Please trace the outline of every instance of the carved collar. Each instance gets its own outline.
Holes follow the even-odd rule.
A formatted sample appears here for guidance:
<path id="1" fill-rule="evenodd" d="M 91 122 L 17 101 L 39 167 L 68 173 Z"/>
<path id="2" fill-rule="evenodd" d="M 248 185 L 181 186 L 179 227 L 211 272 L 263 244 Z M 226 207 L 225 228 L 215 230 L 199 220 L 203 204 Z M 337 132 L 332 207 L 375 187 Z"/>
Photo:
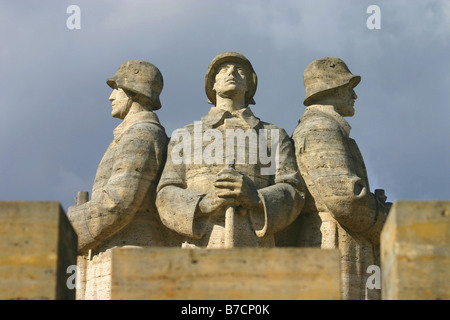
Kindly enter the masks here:
<path id="1" fill-rule="evenodd" d="M 116 140 L 131 126 L 138 123 L 151 123 L 155 124 L 164 129 L 161 125 L 158 117 L 154 112 L 150 111 L 143 111 L 136 113 L 127 115 L 124 119 L 121 124 L 120 124 L 113 130 L 114 138 Z"/>
<path id="2" fill-rule="evenodd" d="M 329 105 L 311 105 L 306 108 L 306 112 L 311 111 L 321 112 L 326 114 L 332 118 L 339 124 L 348 139 L 351 129 L 351 127 L 349 123 L 338 113 L 334 110 L 333 106 Z"/>
<path id="3" fill-rule="evenodd" d="M 240 119 L 244 121 L 253 129 L 259 125 L 260 119 L 255 116 L 249 107 L 244 108 L 236 111 L 231 112 L 216 107 L 212 107 L 208 114 L 202 118 L 202 125 L 211 128 L 215 128 L 223 124 L 225 119 L 235 117 Z"/>

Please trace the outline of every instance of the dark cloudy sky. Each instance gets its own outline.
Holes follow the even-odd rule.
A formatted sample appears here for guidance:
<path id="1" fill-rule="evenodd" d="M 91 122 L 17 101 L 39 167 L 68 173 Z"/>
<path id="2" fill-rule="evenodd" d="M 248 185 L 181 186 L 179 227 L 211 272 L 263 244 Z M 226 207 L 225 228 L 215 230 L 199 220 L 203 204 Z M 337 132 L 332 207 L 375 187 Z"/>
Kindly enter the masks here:
<path id="1" fill-rule="evenodd" d="M 125 60 L 135 59 L 149 61 L 160 69 L 164 78 L 164 88 L 161 97 L 163 107 L 157 113 L 168 134 L 180 127 L 197 120 L 209 111 L 204 88 L 204 77 L 208 65 L 217 54 L 224 51 L 236 51 L 245 55 L 252 63 L 259 80 L 253 111 L 262 120 L 283 126 L 290 135 L 304 111 L 303 69 L 312 61 L 321 57 L 334 56 L 343 59 L 353 73 L 361 75 L 362 80 L 355 90 L 358 96 L 355 117 L 347 118 L 352 128 L 351 135 L 357 142 L 365 159 L 372 191 L 378 188 L 385 189 L 389 201 L 404 200 L 444 200 L 450 198 L 450 0 L 391 0 L 387 1 L 337 0 L 302 1 L 298 0 L 164 0 L 146 1 L 134 0 L 13 1 L 1 0 L 0 5 L 0 109 L 0 200 L 59 201 L 65 209 L 73 203 L 78 190 L 91 191 L 97 167 L 113 136 L 113 130 L 121 121 L 111 117 L 110 89 L 105 82 Z M 68 5 L 77 4 L 81 10 L 81 30 L 69 30 L 66 25 Z M 378 5 L 381 10 L 381 30 L 369 30 L 365 23 L 370 16 L 366 11 L 369 5 Z"/>

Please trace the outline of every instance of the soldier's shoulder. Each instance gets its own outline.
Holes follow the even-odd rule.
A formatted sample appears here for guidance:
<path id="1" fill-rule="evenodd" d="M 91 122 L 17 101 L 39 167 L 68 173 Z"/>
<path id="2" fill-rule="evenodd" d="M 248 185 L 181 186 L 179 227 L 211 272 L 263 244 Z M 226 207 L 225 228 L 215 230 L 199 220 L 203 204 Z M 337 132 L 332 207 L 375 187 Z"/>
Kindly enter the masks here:
<path id="1" fill-rule="evenodd" d="M 184 131 L 193 132 L 194 130 L 195 123 L 192 123 L 188 124 L 184 126 L 178 128 L 174 130 L 174 134 L 176 132 L 182 132 Z"/>
<path id="2" fill-rule="evenodd" d="M 300 119 L 296 129 L 309 128 L 319 127 L 322 128 L 339 128 L 339 123 L 330 115 L 324 112 L 319 111 L 315 110 L 306 111 Z"/>
<path id="3" fill-rule="evenodd" d="M 133 124 L 128 127 L 126 131 L 129 132 L 138 131 L 142 131 L 150 133 L 159 133 L 164 132 L 165 134 L 165 129 L 159 122 L 147 121 L 141 121 Z"/>
<path id="4" fill-rule="evenodd" d="M 122 139 L 133 139 L 137 138 L 142 141 L 146 141 L 149 143 L 153 141 L 157 141 L 163 143 L 167 143 L 168 138 L 165 129 L 159 122 L 146 119 L 141 120 L 136 122 L 132 124 L 128 127 L 126 129 L 122 134 Z"/>
<path id="5" fill-rule="evenodd" d="M 283 133 L 287 133 L 286 132 L 284 128 L 274 124 L 263 121 L 260 121 L 261 125 L 261 126 L 263 129 L 274 130 L 278 130 Z"/>
<path id="6" fill-rule="evenodd" d="M 183 136 L 187 134 L 191 136 L 193 135 L 194 129 L 194 123 L 192 123 L 179 128 L 178 128 L 173 131 L 169 137 L 170 141 L 173 142 L 173 139 L 171 138 L 175 138 L 175 140 L 178 140 L 180 136 Z"/>

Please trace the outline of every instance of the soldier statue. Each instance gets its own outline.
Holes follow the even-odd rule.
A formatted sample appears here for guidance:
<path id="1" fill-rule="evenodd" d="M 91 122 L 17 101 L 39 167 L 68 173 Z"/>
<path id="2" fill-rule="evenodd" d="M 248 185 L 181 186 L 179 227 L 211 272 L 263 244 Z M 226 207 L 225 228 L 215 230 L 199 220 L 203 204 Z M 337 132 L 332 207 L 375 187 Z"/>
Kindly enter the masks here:
<path id="1" fill-rule="evenodd" d="M 257 77 L 249 60 L 241 54 L 234 52 L 225 52 L 216 56 L 208 67 L 205 79 L 205 88 L 209 103 L 214 105 L 201 121 L 181 128 L 189 146 L 198 145 L 192 153 L 181 162 L 176 159 L 179 141 L 173 134 L 169 143 L 167 161 L 158 187 L 157 206 L 161 219 L 166 226 L 180 234 L 183 238 L 182 248 L 192 248 L 271 247 L 275 245 L 274 234 L 290 224 L 298 215 L 304 203 L 304 194 L 301 189 L 296 163 L 293 144 L 283 128 L 262 121 L 255 116 L 248 105 L 254 103 L 253 97 L 256 91 Z M 274 163 L 263 163 L 259 157 L 257 162 L 249 160 L 260 153 L 276 155 L 276 170 L 263 171 Z M 211 145 L 204 142 L 213 136 L 215 147 L 213 154 L 208 160 Z M 227 139 L 238 132 L 236 146 L 229 147 L 235 140 Z M 232 157 L 228 151 L 237 151 Z M 183 149 L 184 155 L 190 150 Z M 244 155 L 245 161 L 238 154 Z"/>
<path id="2" fill-rule="evenodd" d="M 112 78 L 107 79 L 107 83 L 113 90 L 109 99 L 112 104 L 112 116 L 123 120 L 114 130 L 114 138 L 105 153 L 98 167 L 93 187 L 91 200 L 68 209 L 68 217 L 78 235 L 79 251 L 79 263 L 85 288 L 77 291 L 77 298 L 92 299 L 107 299 L 110 287 L 108 275 L 102 274 L 102 263 L 110 257 L 104 253 L 117 246 L 138 246 L 143 247 L 172 245 L 169 241 L 177 238 L 167 236 L 171 231 L 164 227 L 161 222 L 155 206 L 156 189 L 166 158 L 168 137 L 157 116 L 153 111 L 161 108 L 159 96 L 163 88 L 163 78 L 157 67 L 150 63 L 143 61 L 132 60 L 124 62 Z"/>
<path id="3" fill-rule="evenodd" d="M 354 116 L 354 104 L 357 97 L 354 88 L 362 78 L 351 73 L 343 60 L 336 58 L 328 57 L 313 61 L 306 68 L 303 76 L 306 93 L 304 104 L 307 108 L 293 134 L 299 171 L 306 184 L 308 193 L 312 198 L 312 205 L 306 205 L 298 220 L 297 237 L 297 245 L 305 247 L 339 248 L 341 255 L 342 299 L 379 299 L 380 290 L 367 288 L 366 282 L 369 275 L 366 271 L 370 265 L 380 266 L 379 253 L 380 233 L 387 216 L 389 206 L 381 190 L 377 190 L 376 195 L 370 192 L 368 178 L 362 155 L 355 141 L 349 136 L 351 127 L 344 118 Z"/>

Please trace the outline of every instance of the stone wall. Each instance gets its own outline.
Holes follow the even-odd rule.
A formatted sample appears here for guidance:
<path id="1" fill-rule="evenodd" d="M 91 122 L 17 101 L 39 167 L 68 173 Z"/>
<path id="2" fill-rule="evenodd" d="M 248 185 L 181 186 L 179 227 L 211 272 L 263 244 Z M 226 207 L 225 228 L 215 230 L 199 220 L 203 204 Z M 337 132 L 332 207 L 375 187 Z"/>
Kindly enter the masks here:
<path id="1" fill-rule="evenodd" d="M 231 299 L 281 299 L 285 300 L 322 299 L 340 299 L 339 254 L 338 250 L 323 250 L 316 248 L 261 248 L 217 249 L 139 248 L 115 248 L 109 252 L 99 273 L 86 275 L 85 278 L 102 276 L 101 284 L 86 291 L 77 293 L 79 299 Z M 58 202 L 0 202 L 0 299 L 65 299 L 75 299 L 75 290 L 68 287 L 75 282 L 70 267 L 76 265 L 77 237 Z M 394 204 L 381 236 L 381 260 L 382 298 L 398 300 L 409 299 L 450 299 L 450 201 L 401 201 Z"/>
<path id="2" fill-rule="evenodd" d="M 75 290 L 70 290 L 67 285 L 70 276 L 75 273 L 68 268 L 76 265 L 77 257 L 77 237 L 63 210 L 58 202 L 0 202 L 0 300 L 38 299 L 42 300 L 52 299 L 75 299 Z"/>
<path id="3" fill-rule="evenodd" d="M 121 248 L 112 250 L 112 280 L 111 299 L 134 299 L 217 300 L 301 300 L 320 299 L 335 300 L 340 299 L 340 276 L 339 253 L 338 249 L 324 250 L 316 248 L 245 248 L 223 249 L 194 249 L 160 248 L 136 249 Z"/>
<path id="4" fill-rule="evenodd" d="M 450 300 L 450 202 L 436 201 L 423 202 L 417 201 L 402 201 L 395 203 L 390 212 L 388 219 L 381 235 L 382 288 L 382 298 L 398 300 L 419 299 L 432 300 L 439 299 Z"/>

